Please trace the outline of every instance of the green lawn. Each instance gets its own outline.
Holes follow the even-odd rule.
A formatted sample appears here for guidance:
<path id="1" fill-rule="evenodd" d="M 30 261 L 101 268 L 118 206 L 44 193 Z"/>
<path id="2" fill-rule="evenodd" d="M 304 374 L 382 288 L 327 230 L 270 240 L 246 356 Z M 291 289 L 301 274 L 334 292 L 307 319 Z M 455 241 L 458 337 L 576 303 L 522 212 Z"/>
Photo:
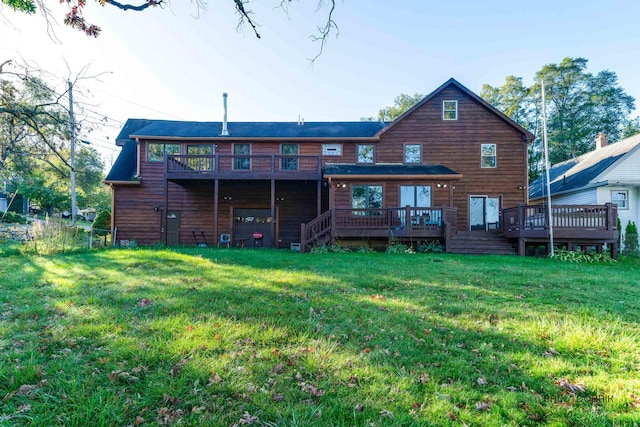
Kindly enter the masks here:
<path id="1" fill-rule="evenodd" d="M 515 257 L 333 253 L 312 255 L 268 250 L 201 249 L 120 249 L 47 256 L 22 255 L 21 251 L 0 247 L 0 425 L 77 426 L 97 425 L 328 426 L 537 426 L 635 426 L 640 420 L 640 262 L 633 258 L 613 264 L 571 264 L 552 260 Z"/>

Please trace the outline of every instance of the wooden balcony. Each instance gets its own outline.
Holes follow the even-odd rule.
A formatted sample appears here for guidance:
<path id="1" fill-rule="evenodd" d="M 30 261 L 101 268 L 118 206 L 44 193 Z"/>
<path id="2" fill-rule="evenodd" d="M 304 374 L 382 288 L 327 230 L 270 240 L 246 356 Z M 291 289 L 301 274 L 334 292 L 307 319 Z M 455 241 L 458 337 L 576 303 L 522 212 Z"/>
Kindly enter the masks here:
<path id="1" fill-rule="evenodd" d="M 302 224 L 301 233 L 303 251 L 315 244 L 320 244 L 339 239 L 391 238 L 406 239 L 432 239 L 439 238 L 446 242 L 448 237 L 455 232 L 456 214 L 456 209 L 447 206 L 439 207 L 397 207 L 378 209 L 353 209 L 333 208 L 307 224 Z"/>
<path id="2" fill-rule="evenodd" d="M 165 166 L 164 177 L 169 180 L 177 180 L 242 179 L 313 180 L 321 180 L 321 156 L 271 155 L 217 155 L 166 155 L 165 160 Z"/>
<path id="3" fill-rule="evenodd" d="M 610 203 L 603 205 L 551 205 L 551 221 L 554 239 L 560 241 L 613 243 L 617 241 L 618 236 L 617 219 L 617 206 Z M 502 210 L 501 230 L 506 237 L 530 240 L 549 238 L 549 218 L 546 205 L 522 205 L 517 207 Z"/>

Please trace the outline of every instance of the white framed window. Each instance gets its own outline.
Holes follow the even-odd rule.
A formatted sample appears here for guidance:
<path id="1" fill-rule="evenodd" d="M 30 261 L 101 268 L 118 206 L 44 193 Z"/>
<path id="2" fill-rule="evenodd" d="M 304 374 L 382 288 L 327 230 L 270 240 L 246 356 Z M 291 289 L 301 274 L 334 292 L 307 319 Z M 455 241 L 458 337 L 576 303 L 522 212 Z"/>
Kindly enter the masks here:
<path id="1" fill-rule="evenodd" d="M 340 144 L 323 144 L 322 147 L 322 155 L 325 156 L 341 156 L 342 154 L 342 145 Z"/>
<path id="2" fill-rule="evenodd" d="M 458 120 L 458 102 L 454 100 L 444 100 L 443 103 L 443 120 Z"/>
<path id="3" fill-rule="evenodd" d="M 481 168 L 496 168 L 497 166 L 496 144 L 481 144 Z"/>
<path id="4" fill-rule="evenodd" d="M 421 144 L 405 144 L 404 149 L 404 163 L 422 163 L 422 148 Z"/>
<path id="5" fill-rule="evenodd" d="M 374 163 L 374 144 L 359 144 L 357 147 L 357 163 Z"/>
<path id="6" fill-rule="evenodd" d="M 617 205 L 618 209 L 629 209 L 629 194 L 627 190 L 612 190 L 611 193 L 611 202 Z"/>

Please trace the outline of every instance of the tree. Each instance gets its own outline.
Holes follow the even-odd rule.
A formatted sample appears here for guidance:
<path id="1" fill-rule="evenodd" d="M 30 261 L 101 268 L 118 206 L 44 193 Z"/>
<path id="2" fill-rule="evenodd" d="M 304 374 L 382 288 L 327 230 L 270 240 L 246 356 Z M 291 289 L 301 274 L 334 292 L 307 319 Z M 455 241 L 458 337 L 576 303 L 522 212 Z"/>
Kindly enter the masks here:
<path id="1" fill-rule="evenodd" d="M 87 0 L 60 0 L 60 3 L 68 4 L 69 10 L 64 19 L 64 23 L 90 36 L 97 37 L 102 31 L 100 27 L 87 21 L 84 16 L 84 8 Z M 316 34 L 311 36 L 312 41 L 320 42 L 319 51 L 314 60 L 321 54 L 332 32 L 338 33 L 338 27 L 333 18 L 336 6 L 336 0 L 318 0 L 318 9 L 328 9 L 327 17 L 323 25 L 318 26 Z M 169 6 L 169 0 L 142 0 L 137 4 L 122 2 L 115 0 L 95 0 L 102 6 L 111 6 L 124 11 L 136 11 L 141 12 L 151 7 L 165 7 Z M 0 0 L 0 2 L 19 12 L 33 14 L 39 9 L 49 23 L 52 18 L 43 0 Z M 238 27 L 242 27 L 245 23 L 249 26 L 257 38 L 261 38 L 258 28 L 258 24 L 253 15 L 252 10 L 246 7 L 250 0 L 233 0 L 234 7 L 239 17 Z M 275 6 L 287 13 L 291 0 L 276 0 L 280 2 Z M 206 0 L 195 0 L 194 2 L 198 11 L 206 9 L 208 5 Z"/>
<path id="2" fill-rule="evenodd" d="M 61 91 L 43 79 L 44 73 L 23 64 L 14 64 L 8 61 L 0 65 L 0 178 L 11 182 L 20 189 L 20 192 L 51 212 L 55 208 L 62 208 L 69 200 L 70 177 L 69 118 L 66 81 Z M 105 188 L 101 185 L 103 163 L 95 149 L 87 148 L 78 150 L 76 166 L 79 200 L 85 203 L 103 207 L 108 199 Z M 78 120 L 75 131 L 80 131 L 83 126 L 96 126 L 87 120 Z M 76 108 L 81 117 L 86 113 L 79 103 Z M 84 77 L 81 75 L 74 80 L 73 86 Z"/>
<path id="3" fill-rule="evenodd" d="M 414 106 L 416 104 L 425 96 L 421 94 L 417 93 L 412 96 L 405 94 L 401 94 L 394 99 L 394 105 L 380 109 L 378 113 L 378 119 L 384 121 L 392 121 Z"/>
<path id="4" fill-rule="evenodd" d="M 545 97 L 547 101 L 547 124 L 550 162 L 554 164 L 577 156 L 593 149 L 596 136 L 603 131 L 610 141 L 615 141 L 637 128 L 638 123 L 629 119 L 630 113 L 635 109 L 634 98 L 626 94 L 618 83 L 616 73 L 606 70 L 594 75 L 586 71 L 588 61 L 583 58 L 565 58 L 558 64 L 547 64 L 535 74 L 534 83 L 531 87 L 524 86 L 520 77 L 508 76 L 505 83 L 502 87 L 483 86 L 481 96 L 537 136 L 529 149 L 530 164 L 529 179 L 535 179 L 540 173 L 542 168 L 541 153 L 541 82 L 545 82 Z"/>

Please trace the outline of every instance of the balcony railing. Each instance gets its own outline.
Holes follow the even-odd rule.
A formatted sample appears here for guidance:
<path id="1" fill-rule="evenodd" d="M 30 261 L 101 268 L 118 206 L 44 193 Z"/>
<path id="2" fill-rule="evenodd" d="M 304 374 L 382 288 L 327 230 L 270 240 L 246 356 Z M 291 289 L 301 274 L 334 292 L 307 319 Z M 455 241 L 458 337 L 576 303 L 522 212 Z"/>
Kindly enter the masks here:
<path id="1" fill-rule="evenodd" d="M 617 239 L 617 206 L 609 203 L 604 205 L 551 205 L 551 218 L 554 236 L 561 238 L 596 239 Z M 504 209 L 502 213 L 502 230 L 505 237 L 534 238 L 544 238 L 549 236 L 549 225 L 547 209 L 547 205 L 523 205 L 514 208 Z"/>
<path id="2" fill-rule="evenodd" d="M 165 177 L 169 179 L 208 179 L 221 178 L 244 179 L 269 178 L 290 179 L 321 179 L 321 156 L 273 155 L 217 155 L 167 155 L 165 161 Z"/>
<path id="3" fill-rule="evenodd" d="M 456 215 L 456 209 L 448 206 L 438 207 L 397 207 L 374 209 L 357 209 L 333 208 L 307 224 L 302 224 L 301 233 L 304 251 L 314 244 L 325 243 L 328 239 L 380 237 L 393 238 L 441 238 L 446 241 L 451 234 L 455 233 Z"/>

